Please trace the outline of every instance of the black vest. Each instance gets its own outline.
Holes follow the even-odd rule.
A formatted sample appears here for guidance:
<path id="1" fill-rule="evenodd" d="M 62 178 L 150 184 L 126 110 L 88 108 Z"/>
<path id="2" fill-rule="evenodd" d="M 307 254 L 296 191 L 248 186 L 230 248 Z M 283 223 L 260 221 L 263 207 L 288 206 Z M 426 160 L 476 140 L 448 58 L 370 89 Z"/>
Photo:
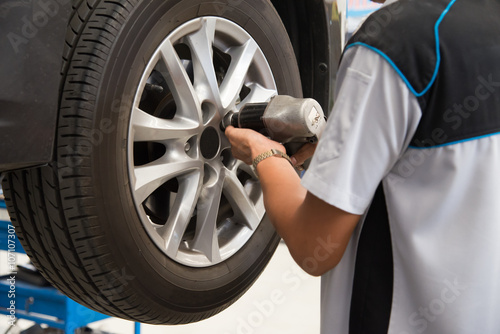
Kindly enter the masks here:
<path id="1" fill-rule="evenodd" d="M 369 48 L 384 57 L 400 76 L 418 100 L 423 115 L 411 143 L 412 148 L 426 148 L 442 146 L 500 133 L 500 0 L 400 0 L 377 11 L 368 18 L 349 41 L 345 49 L 359 45 Z M 393 275 L 391 237 L 383 187 L 380 186 L 371 205 L 363 226 L 358 245 L 350 315 L 350 333 L 387 333 L 391 311 Z"/>
<path id="2" fill-rule="evenodd" d="M 500 132 L 500 0 L 401 0 L 381 9 L 369 17 L 348 43 L 347 48 L 357 45 L 364 45 L 374 50 L 387 59 L 403 79 L 417 98 L 424 114 L 411 145 L 415 147 L 432 147 L 475 138 Z"/>

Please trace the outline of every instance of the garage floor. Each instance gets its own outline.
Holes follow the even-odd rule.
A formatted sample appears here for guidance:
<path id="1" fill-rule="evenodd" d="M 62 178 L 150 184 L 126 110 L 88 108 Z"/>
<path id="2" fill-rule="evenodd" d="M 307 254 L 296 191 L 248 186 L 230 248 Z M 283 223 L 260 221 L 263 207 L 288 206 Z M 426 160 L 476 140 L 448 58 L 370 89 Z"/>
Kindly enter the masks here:
<path id="1" fill-rule="evenodd" d="M 199 323 L 181 326 L 160 326 L 142 325 L 142 334 L 157 334 L 161 333 L 176 334 L 253 334 L 284 333 L 288 334 L 319 333 L 319 294 L 320 280 L 307 275 L 294 263 L 285 245 L 281 243 L 270 264 L 256 283 L 240 300 L 223 312 L 209 319 Z M 124 334 L 133 333 L 133 322 L 112 318 L 89 325 L 94 329 L 102 332 Z M 7 318 L 0 315 L 0 333 L 4 333 L 7 328 Z M 17 329 L 30 327 L 30 322 L 24 321 L 19 321 Z M 0 264 L 5 262 L 6 253 L 0 252 L 1 259 Z M 6 273 L 6 268 L 1 264 L 0 273 Z"/>

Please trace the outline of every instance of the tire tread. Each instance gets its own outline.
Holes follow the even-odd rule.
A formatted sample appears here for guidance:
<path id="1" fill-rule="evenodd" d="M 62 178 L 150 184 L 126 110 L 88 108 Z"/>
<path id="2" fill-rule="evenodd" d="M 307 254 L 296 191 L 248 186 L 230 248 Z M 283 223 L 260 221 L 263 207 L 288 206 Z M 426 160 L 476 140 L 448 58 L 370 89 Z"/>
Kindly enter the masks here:
<path id="1" fill-rule="evenodd" d="M 121 297 L 115 302 L 112 297 L 112 288 L 107 277 L 120 275 L 118 268 L 112 268 L 108 248 L 102 244 L 102 232 L 97 224 L 91 224 L 98 218 L 93 210 L 94 206 L 84 202 L 93 200 L 94 196 L 86 192 L 82 186 L 90 175 L 85 169 L 89 164 L 88 154 L 64 154 L 71 151 L 75 141 L 88 141 L 89 136 L 79 133 L 84 127 L 90 129 L 91 123 L 86 127 L 80 123 L 93 120 L 84 113 L 87 108 L 82 103 L 92 103 L 96 98 L 96 84 L 103 67 L 103 53 L 109 52 L 112 36 L 117 33 L 118 17 L 124 20 L 124 16 L 116 11 L 117 6 L 124 10 L 125 6 L 113 2 L 94 0 L 73 1 L 73 12 L 69 21 L 62 60 L 61 81 L 63 85 L 60 105 L 59 134 L 57 139 L 56 152 L 59 161 L 64 161 L 68 158 L 80 157 L 82 164 L 75 166 L 70 166 L 60 163 L 53 163 L 40 168 L 9 172 L 3 182 L 9 213 L 19 239 L 32 262 L 49 282 L 72 299 L 106 314 L 139 321 L 143 312 L 134 311 L 139 305 L 129 305 L 129 313 L 124 315 L 123 306 L 130 297 L 125 288 Z M 94 27 L 90 23 L 93 17 L 103 17 L 112 22 L 104 28 Z M 98 246 L 90 248 L 89 243 Z M 91 77 L 88 72 L 94 72 Z M 68 168 L 72 170 L 69 175 Z"/>

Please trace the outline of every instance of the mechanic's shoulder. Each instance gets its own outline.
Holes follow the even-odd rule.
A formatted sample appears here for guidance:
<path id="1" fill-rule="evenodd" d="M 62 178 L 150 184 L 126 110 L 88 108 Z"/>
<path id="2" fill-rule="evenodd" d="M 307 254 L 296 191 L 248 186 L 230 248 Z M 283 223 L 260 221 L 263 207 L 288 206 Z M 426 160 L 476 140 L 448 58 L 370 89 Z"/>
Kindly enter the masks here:
<path id="1" fill-rule="evenodd" d="M 419 94 L 424 91 L 432 81 L 438 61 L 436 49 L 436 26 L 451 0 L 400 0 L 382 8 L 371 15 L 367 19 L 349 41 L 346 47 L 346 51 L 354 46 L 361 46 L 370 48 L 387 60 L 396 70 L 399 75 L 403 78 L 414 94 Z"/>
<path id="2" fill-rule="evenodd" d="M 434 39 L 434 27 L 440 15 L 446 7 L 447 0 L 400 0 L 383 7 L 370 15 L 352 37 L 348 43 L 348 45 L 361 43 L 376 47 L 381 43 L 388 45 L 405 44 L 411 43 L 418 44 Z"/>

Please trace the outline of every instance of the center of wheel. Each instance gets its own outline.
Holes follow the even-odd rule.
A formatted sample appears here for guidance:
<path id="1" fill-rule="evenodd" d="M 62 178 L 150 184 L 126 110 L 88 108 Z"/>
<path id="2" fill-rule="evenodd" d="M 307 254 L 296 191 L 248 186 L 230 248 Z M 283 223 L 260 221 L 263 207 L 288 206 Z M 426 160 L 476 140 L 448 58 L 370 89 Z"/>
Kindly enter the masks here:
<path id="1" fill-rule="evenodd" d="M 220 138 L 218 132 L 215 128 L 211 127 L 207 127 L 202 133 L 200 143 L 200 147 L 201 153 L 205 159 L 213 159 L 219 151 L 220 143 Z"/>

